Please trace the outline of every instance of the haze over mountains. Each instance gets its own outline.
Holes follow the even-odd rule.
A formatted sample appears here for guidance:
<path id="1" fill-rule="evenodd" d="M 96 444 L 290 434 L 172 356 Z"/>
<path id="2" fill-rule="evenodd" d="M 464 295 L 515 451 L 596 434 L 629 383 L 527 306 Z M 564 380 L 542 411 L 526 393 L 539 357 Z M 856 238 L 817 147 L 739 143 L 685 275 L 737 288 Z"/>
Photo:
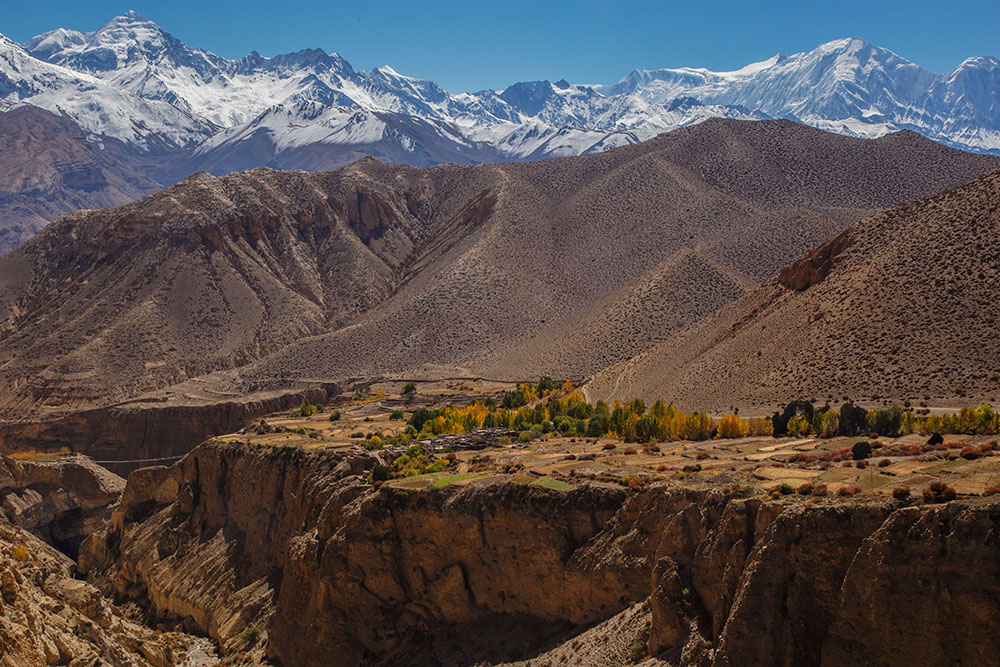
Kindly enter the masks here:
<path id="1" fill-rule="evenodd" d="M 876 210 L 953 186 L 1000 165 L 998 158 L 955 151 L 908 132 L 868 141 L 840 136 L 788 121 L 747 122 L 715 120 L 640 144 L 590 156 L 498 165 L 417 167 L 385 165 L 371 159 L 317 175 L 264 169 L 218 178 L 203 173 L 128 206 L 67 215 L 0 261 L 2 404 L 10 417 L 42 417 L 124 401 L 159 389 L 159 400 L 219 400 L 307 384 L 401 374 L 584 377 L 639 353 L 739 297 L 801 254 Z"/>

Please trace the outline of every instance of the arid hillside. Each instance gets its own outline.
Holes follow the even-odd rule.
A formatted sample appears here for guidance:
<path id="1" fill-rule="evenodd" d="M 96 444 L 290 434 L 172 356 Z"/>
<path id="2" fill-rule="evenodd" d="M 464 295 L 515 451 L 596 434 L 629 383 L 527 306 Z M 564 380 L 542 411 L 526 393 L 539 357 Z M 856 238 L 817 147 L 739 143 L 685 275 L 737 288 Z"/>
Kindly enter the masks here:
<path id="1" fill-rule="evenodd" d="M 589 375 L 642 351 L 732 301 L 802 253 L 878 209 L 954 186 L 997 166 L 997 158 L 960 153 L 906 132 L 870 142 L 829 134 L 790 122 L 711 121 L 640 144 L 593 156 L 517 164 L 427 167 L 388 166 L 369 159 L 335 171 L 312 174 L 262 169 L 218 178 L 201 174 L 131 205 L 65 216 L 23 247 L 0 259 L 2 404 L 11 419 L 36 418 L 125 401 L 156 390 L 160 402 L 198 395 L 209 401 L 307 383 L 400 374 Z"/>
<path id="2" fill-rule="evenodd" d="M 599 373 L 587 389 L 594 397 L 619 398 L 633 395 L 670 398 L 682 406 L 724 409 L 734 406 L 762 408 L 797 397 L 839 401 L 848 397 L 854 400 L 966 405 L 979 401 L 995 401 L 1000 394 L 1000 347 L 996 334 L 1000 311 L 995 289 L 1000 279 L 1000 172 L 994 171 L 959 187 L 870 217 L 783 269 L 775 278 L 694 326 L 667 339 L 634 358 Z"/>
<path id="3" fill-rule="evenodd" d="M 25 242 L 55 217 L 78 209 L 103 207 L 122 204 L 160 189 L 160 184 L 125 165 L 96 142 L 91 142 L 74 122 L 33 106 L 25 106 L 0 114 L 0 238 L 0 253 L 4 253 Z"/>

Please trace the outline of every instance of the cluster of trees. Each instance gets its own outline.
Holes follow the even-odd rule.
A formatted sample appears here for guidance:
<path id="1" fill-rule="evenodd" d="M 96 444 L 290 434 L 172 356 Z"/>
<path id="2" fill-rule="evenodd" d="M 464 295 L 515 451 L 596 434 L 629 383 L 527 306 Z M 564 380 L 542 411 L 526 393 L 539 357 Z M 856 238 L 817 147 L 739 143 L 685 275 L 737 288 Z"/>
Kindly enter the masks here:
<path id="1" fill-rule="evenodd" d="M 894 437 L 911 433 L 962 434 L 988 435 L 1000 433 L 1000 415 L 990 406 L 985 404 L 975 408 L 963 408 L 957 413 L 938 415 L 918 415 L 911 410 L 893 406 L 868 411 L 849 402 L 836 411 L 828 405 L 817 410 L 809 401 L 793 401 L 772 416 L 773 434 L 776 438 L 785 435 L 802 437 L 806 436 L 831 437 L 838 435 L 853 436 L 864 434 Z"/>
<path id="2" fill-rule="evenodd" d="M 1000 433 L 1000 414 L 986 403 L 975 408 L 963 408 L 957 413 L 921 416 L 915 415 L 911 412 L 904 413 L 902 428 L 905 432 L 919 432 L 923 433 L 991 435 Z"/>
<path id="3" fill-rule="evenodd" d="M 536 384 L 525 383 L 519 385 L 517 389 L 506 393 L 502 396 L 501 407 L 505 409 L 516 409 L 534 402 L 539 399 L 544 398 L 560 388 L 558 384 L 551 378 L 543 375 Z M 562 391 L 566 393 L 572 392 L 573 386 L 571 382 L 567 380 L 561 387 Z"/>
<path id="4" fill-rule="evenodd" d="M 450 466 L 455 457 L 433 458 L 419 445 L 413 445 L 403 454 L 395 459 L 393 463 L 397 476 L 408 477 L 443 471 Z"/>
<path id="5" fill-rule="evenodd" d="M 569 381 L 561 384 L 543 376 L 536 384 L 526 383 L 496 399 L 491 397 L 463 406 L 449 406 L 437 409 L 419 408 L 412 413 L 403 432 L 388 438 L 378 434 L 367 439 L 365 446 L 373 450 L 388 445 L 406 445 L 415 439 L 427 439 L 442 435 L 467 433 L 483 428 L 499 428 L 533 435 L 552 433 L 583 437 L 609 437 L 637 443 L 653 443 L 677 440 L 731 439 L 752 436 L 823 437 L 869 435 L 896 436 L 909 433 L 948 433 L 991 434 L 1000 433 L 1000 415 L 988 405 L 963 409 L 957 413 L 941 415 L 919 415 L 910 410 L 895 406 L 868 411 L 848 401 L 837 410 L 828 405 L 817 409 L 810 401 L 793 400 L 769 419 L 759 418 L 744 419 L 737 414 L 726 415 L 717 422 L 704 412 L 686 413 L 660 400 L 648 407 L 641 399 L 609 405 L 602 400 L 590 405 Z M 306 416 L 324 410 L 305 401 L 296 414 Z M 396 411 L 391 418 L 403 419 L 403 411 Z"/>
<path id="6" fill-rule="evenodd" d="M 497 401 L 491 398 L 460 407 L 452 406 L 437 409 L 419 408 L 411 416 L 406 431 L 413 438 L 427 438 L 450 433 L 466 433 L 481 428 L 500 428 L 519 432 L 556 433 L 569 436 L 590 437 L 611 437 L 630 442 L 653 443 L 679 439 L 690 440 L 703 440 L 716 437 L 729 438 L 771 434 L 771 421 L 766 419 L 745 420 L 735 415 L 724 417 L 718 424 L 704 412 L 686 413 L 660 400 L 649 407 L 640 398 L 627 403 L 616 402 L 610 406 L 603 400 L 591 405 L 569 382 L 559 385 L 543 376 L 537 384 L 522 384 L 516 390 L 506 393 Z"/>

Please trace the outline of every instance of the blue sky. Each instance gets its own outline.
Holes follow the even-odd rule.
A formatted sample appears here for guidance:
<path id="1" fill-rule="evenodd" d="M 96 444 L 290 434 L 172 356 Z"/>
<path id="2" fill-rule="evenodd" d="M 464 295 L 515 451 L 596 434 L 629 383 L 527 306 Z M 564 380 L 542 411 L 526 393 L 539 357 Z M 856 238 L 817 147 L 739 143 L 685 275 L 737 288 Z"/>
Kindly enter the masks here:
<path id="1" fill-rule="evenodd" d="M 0 31 L 18 42 L 57 26 L 92 31 L 111 17 L 132 8 L 184 41 L 228 57 L 239 57 L 254 49 L 267 56 L 313 46 L 338 52 L 359 69 L 387 64 L 404 74 L 434 79 L 451 92 L 496 88 L 521 80 L 565 78 L 576 83 L 609 83 L 636 68 L 702 66 L 717 70 L 731 69 L 781 53 L 794 53 L 843 36 L 862 37 L 934 71 L 949 71 L 970 55 L 1000 55 L 1000 0 L 977 0 L 815 3 L 808 0 L 772 2 L 682 2 L 507 0 L 500 2 L 407 2 L 402 0 L 337 2 L 271 2 L 262 8 L 246 2 L 150 2 L 142 0 L 51 0 L 43 2 L 10 2 L 0 15 Z"/>

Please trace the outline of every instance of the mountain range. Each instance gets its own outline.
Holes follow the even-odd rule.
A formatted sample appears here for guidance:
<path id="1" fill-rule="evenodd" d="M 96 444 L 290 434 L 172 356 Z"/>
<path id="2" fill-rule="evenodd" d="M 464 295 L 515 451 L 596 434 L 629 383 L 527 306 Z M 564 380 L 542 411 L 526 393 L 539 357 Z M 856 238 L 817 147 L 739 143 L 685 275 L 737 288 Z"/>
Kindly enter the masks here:
<path id="1" fill-rule="evenodd" d="M 65 215 L 0 261 L 0 405 L 9 419 L 44 418 L 131 401 L 163 407 L 182 401 L 215 402 L 310 385 L 382 377 L 587 377 L 667 339 L 755 289 L 794 259 L 876 211 L 959 184 L 1000 165 L 1000 158 L 957 151 L 906 131 L 869 141 L 836 135 L 789 121 L 712 120 L 634 145 L 592 155 L 519 163 L 431 166 L 387 165 L 369 158 L 332 171 L 311 173 L 263 168 L 217 177 L 203 172 L 131 204 Z"/>
<path id="2" fill-rule="evenodd" d="M 368 71 L 356 70 L 340 55 L 313 48 L 267 58 L 255 52 L 235 61 L 183 43 L 152 21 L 129 11 L 91 33 L 59 28 L 19 44 L 0 35 L 0 112 L 27 107 L 45 109 L 78 127 L 64 125 L 78 147 L 68 154 L 47 146 L 52 162 L 88 170 L 96 161 L 78 159 L 76 154 L 102 151 L 105 173 L 115 160 L 129 180 L 140 174 L 149 182 L 142 192 L 172 184 L 199 170 L 218 175 L 260 166 L 312 170 L 332 169 L 369 155 L 385 162 L 417 165 L 494 163 L 596 153 L 650 139 L 658 134 L 718 117 L 744 120 L 789 119 L 850 136 L 874 138 L 907 128 L 946 145 L 977 152 L 1000 153 L 1000 60 L 986 57 L 970 58 L 946 75 L 937 74 L 860 39 L 836 40 L 803 54 L 779 55 L 728 73 L 694 68 L 636 70 L 609 86 L 540 81 L 514 83 L 503 90 L 450 94 L 434 82 L 405 76 L 387 66 Z M 75 209 L 127 202 L 136 194 L 97 188 L 62 196 L 46 183 L 47 190 L 0 190 L 0 224 L 15 230 L 0 241 L 0 251 L 9 250 L 55 216 Z"/>
<path id="3" fill-rule="evenodd" d="M 1000 151 L 1000 62 L 995 58 L 969 58 L 949 74 L 939 75 L 858 38 L 825 43 L 811 52 L 777 56 L 728 73 L 693 68 L 637 70 L 610 86 L 541 81 L 515 83 L 504 90 L 451 94 L 433 82 L 407 77 L 386 66 L 370 71 L 356 70 L 339 54 L 310 49 L 268 58 L 254 52 L 236 61 L 182 43 L 153 22 L 129 11 L 89 34 L 61 28 L 32 38 L 22 46 L 0 38 L 1 95 L 7 103 L 29 103 L 69 115 L 91 134 L 111 136 L 146 151 L 186 148 L 207 162 L 250 142 L 270 150 L 272 160 L 311 144 L 348 147 L 364 152 L 401 151 L 395 156 L 415 165 L 446 160 L 480 162 L 590 153 L 650 138 L 660 133 L 716 116 L 744 119 L 787 118 L 853 136 L 872 137 L 907 128 L 941 142 L 969 150 Z"/>

